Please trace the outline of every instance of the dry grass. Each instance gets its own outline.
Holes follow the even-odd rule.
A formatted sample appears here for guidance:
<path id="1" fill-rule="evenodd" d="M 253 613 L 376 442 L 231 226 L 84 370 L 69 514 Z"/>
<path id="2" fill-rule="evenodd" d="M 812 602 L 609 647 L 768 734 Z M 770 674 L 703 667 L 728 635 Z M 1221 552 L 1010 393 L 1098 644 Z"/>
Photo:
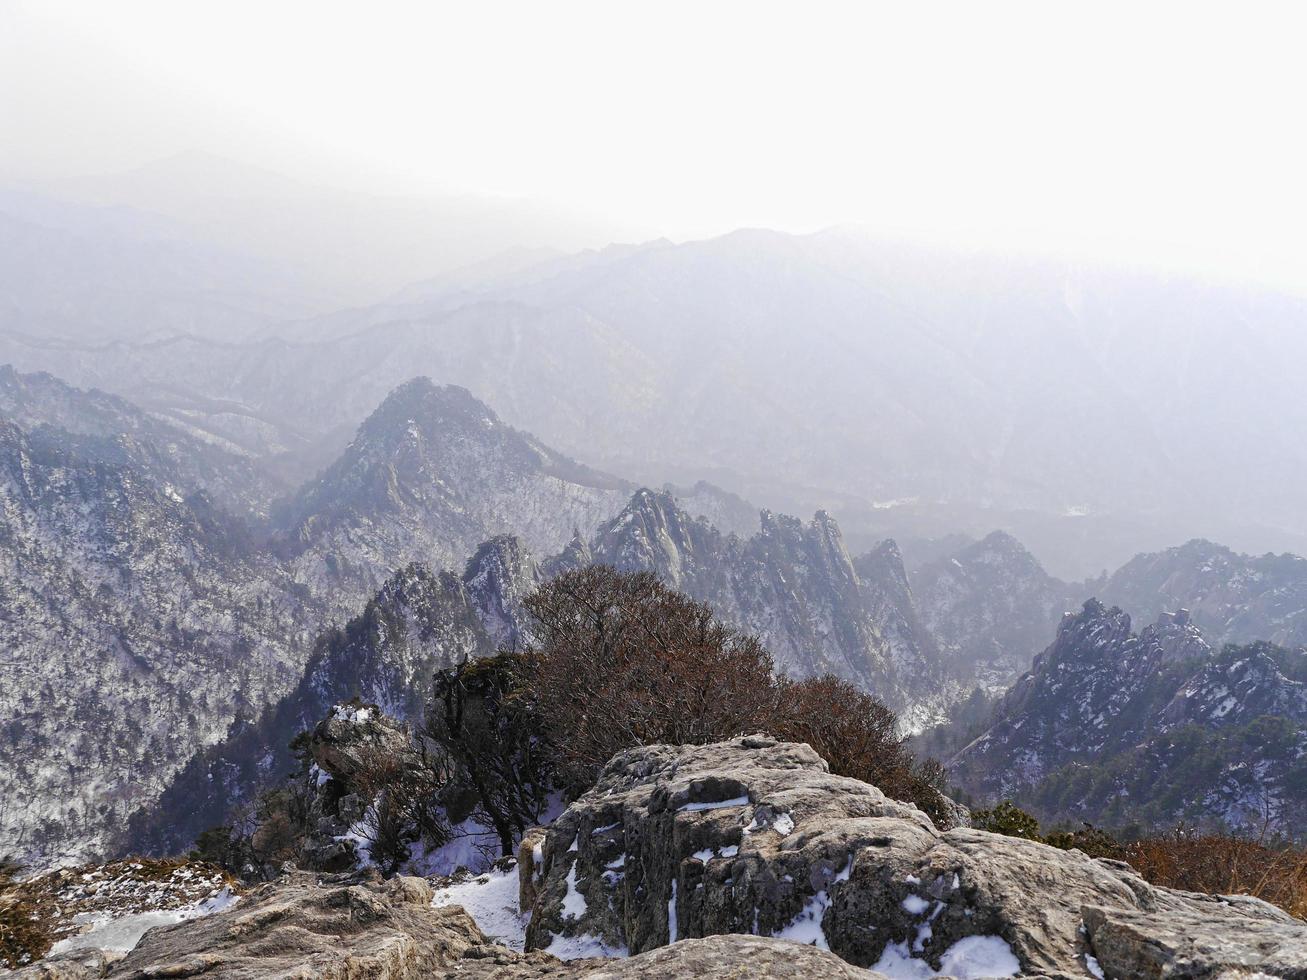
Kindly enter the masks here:
<path id="1" fill-rule="evenodd" d="M 58 869 L 17 881 L 17 868 L 0 869 L 0 969 L 13 968 L 43 958 L 53 943 L 79 930 L 76 918 L 79 914 L 118 916 L 137 912 L 180 908 L 202 900 L 220 889 L 239 887 L 229 874 L 216 866 L 179 859 L 159 859 L 139 857 L 104 864 Z"/>
<path id="2" fill-rule="evenodd" d="M 1299 918 L 1307 920 L 1307 851 L 1291 846 L 1274 846 L 1254 840 L 1214 834 L 1195 835 L 1179 831 L 1166 836 L 1147 838 L 1127 845 L 1125 857 L 1147 881 L 1159 885 L 1212 894 L 1249 894 L 1271 903 Z"/>
<path id="3" fill-rule="evenodd" d="M 0 970 L 15 969 L 40 959 L 48 952 L 54 940 L 49 923 L 49 915 L 26 895 L 15 880 L 19 870 L 18 866 L 7 862 L 0 862 Z"/>

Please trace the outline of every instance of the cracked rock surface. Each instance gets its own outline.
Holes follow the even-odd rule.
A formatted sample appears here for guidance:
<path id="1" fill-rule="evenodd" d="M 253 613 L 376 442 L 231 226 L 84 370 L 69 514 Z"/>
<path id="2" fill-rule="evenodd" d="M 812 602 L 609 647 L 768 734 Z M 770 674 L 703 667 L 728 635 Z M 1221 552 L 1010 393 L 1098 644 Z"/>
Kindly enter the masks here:
<path id="1" fill-rule="evenodd" d="M 969 828 L 941 831 L 917 808 L 891 800 L 869 784 L 829 774 L 826 764 L 807 746 L 750 736 L 708 746 L 650 746 L 616 755 L 597 783 L 550 827 L 544 841 L 527 949 L 544 948 L 558 936 L 595 937 L 608 947 L 626 946 L 634 955 L 683 939 L 727 933 L 751 933 L 812 943 L 859 967 L 874 967 L 888 958 L 918 958 L 937 971 L 955 962 L 959 951 L 983 942 L 1014 957 L 1023 975 L 1091 977 L 1091 956 L 1112 976 L 1214 977 L 1230 970 L 1259 970 L 1271 976 L 1307 976 L 1307 925 L 1256 898 L 1216 898 L 1151 886 L 1126 865 Z"/>

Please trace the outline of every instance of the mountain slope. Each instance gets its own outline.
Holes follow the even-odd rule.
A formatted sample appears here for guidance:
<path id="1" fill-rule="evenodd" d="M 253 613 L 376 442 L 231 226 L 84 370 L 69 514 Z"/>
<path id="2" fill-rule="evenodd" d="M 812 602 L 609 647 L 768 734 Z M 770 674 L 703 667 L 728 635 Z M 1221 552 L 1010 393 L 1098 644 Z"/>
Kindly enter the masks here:
<path id="1" fill-rule="evenodd" d="M 144 468 L 77 455 L 78 442 L 46 427 L 29 436 L 12 423 L 0 420 L 0 607 L 4 621 L 5 684 L 0 685 L 0 717 L 5 718 L 0 766 L 0 852 L 70 856 L 94 850 L 103 842 L 103 831 L 160 790 L 169 776 L 203 745 L 218 740 L 241 705 L 260 704 L 284 691 L 296 676 L 295 638 L 313 616 L 312 603 L 287 601 L 289 581 L 273 562 L 250 550 L 242 532 L 200 495 L 185 500 L 172 486 L 155 484 Z"/>
<path id="2" fill-rule="evenodd" d="M 183 495 L 202 490 L 235 515 L 266 516 L 273 498 L 289 489 L 257 457 L 238 446 L 210 434 L 196 435 L 170 422 L 153 417 L 122 398 L 101 392 L 79 390 L 46 373 L 21 375 L 8 365 L 0 365 L 0 415 L 30 432 L 44 425 L 61 431 L 82 457 L 115 465 L 133 465 L 157 486 L 171 486 Z"/>
<path id="3" fill-rule="evenodd" d="M 1136 634 L 1126 613 L 1091 599 L 1079 614 L 1066 614 L 1055 641 L 999 703 L 990 728 L 949 762 L 951 777 L 966 790 L 987 799 L 1015 798 L 1047 818 L 1119 824 L 1136 821 L 1162 826 L 1184 820 L 1299 833 L 1307 789 L 1307 655 L 1261 643 L 1214 652 L 1184 613 L 1165 616 Z"/>
<path id="4" fill-rule="evenodd" d="M 179 383 L 319 435 L 351 426 L 397 384 L 418 372 L 483 393 L 507 424 L 527 427 L 557 449 L 648 482 L 705 477 L 773 507 L 838 510 L 847 530 L 860 535 L 974 533 L 1002 524 L 1017 531 L 1058 575 L 1082 577 L 1199 532 L 1245 547 L 1291 547 L 1307 540 L 1307 455 L 1296 435 L 1307 423 L 1291 366 L 1307 356 L 1299 331 L 1304 302 L 1292 297 L 1110 269 L 889 246 L 842 229 L 806 237 L 749 230 L 702 242 L 656 242 L 569 257 L 332 317 L 319 338 L 310 324 L 234 346 L 183 338 L 165 344 L 43 349 L 19 337 L 0 338 L 0 358 L 115 390 L 151 391 Z M 1209 393 L 1225 392 L 1219 409 Z"/>
<path id="5" fill-rule="evenodd" d="M 0 408 L 34 427 L 29 431 L 0 416 L 0 613 L 5 627 L 4 664 L 13 682 L 0 689 L 0 852 L 51 858 L 93 854 L 128 813 L 150 804 L 196 752 L 253 722 L 301 681 L 316 635 L 351 616 L 394 573 L 416 559 L 459 567 L 479 543 L 510 527 L 552 552 L 618 510 L 627 495 L 622 483 L 594 473 L 504 425 L 465 391 L 416 382 L 400 388 L 370 419 L 346 454 L 289 504 L 289 529 L 270 540 L 214 503 L 206 487 L 238 500 L 263 492 L 249 459 L 195 440 L 114 397 L 73 390 L 52 378 L 0 373 Z M 535 564 L 515 543 L 490 542 L 473 561 L 479 572 L 467 590 L 487 606 L 479 651 L 510 640 Z M 357 664 L 345 685 L 365 682 L 367 671 Z M 239 765 L 262 765 L 266 750 Z"/>
<path id="6" fill-rule="evenodd" d="M 421 377 L 396 388 L 360 427 L 355 440 L 338 460 L 290 502 L 282 519 L 296 575 L 318 589 L 342 590 L 355 603 L 376 588 L 396 568 L 418 559 L 438 568 L 456 566 L 483 541 L 500 533 L 517 533 L 534 553 L 548 554 L 562 549 L 578 529 L 587 532 L 620 509 L 630 490 L 620 480 L 595 472 L 554 452 L 530 436 L 504 425 L 490 410 L 461 387 L 438 387 Z"/>
<path id="7" fill-rule="evenodd" d="M 354 698 L 383 706 L 391 717 L 416 725 L 422 721 L 434 671 L 496 651 L 496 638 L 488 625 L 502 609 L 503 592 L 491 597 L 488 585 L 520 552 L 514 541 L 501 541 L 482 548 L 461 578 L 448 572 L 437 574 L 417 563 L 395 573 L 356 617 L 320 636 L 298 682 L 274 706 L 235 725 L 225 739 L 193 757 L 156 802 L 136 814 L 116 847 L 127 852 L 173 853 L 189 846 L 200 832 L 228 821 L 238 807 L 252 803 L 257 794 L 294 768 L 290 741 L 328 715 L 334 706 Z"/>
<path id="8" fill-rule="evenodd" d="M 1036 653 L 1041 650 L 1066 609 L 1079 603 L 1072 587 L 1048 575 L 1036 559 L 1011 535 L 997 531 L 949 556 L 930 562 L 917 571 L 912 582 L 915 603 L 924 626 L 934 637 L 948 661 L 960 675 L 989 690 L 1002 690 L 1028 669 Z"/>
<path id="9" fill-rule="evenodd" d="M 185 226 L 163 218 L 149 208 L 105 207 L 72 203 L 29 192 L 0 191 L 0 328 L 41 342 L 76 341 L 100 344 L 112 340 L 152 340 L 185 332 L 219 341 L 238 340 L 283 320 L 324 312 L 339 301 L 330 289 L 312 285 L 285 267 L 238 249 L 222 248 Z"/>
<path id="10" fill-rule="evenodd" d="M 1138 555 L 1111 576 L 1102 590 L 1104 600 L 1132 610 L 1139 617 L 1154 618 L 1166 609 L 1187 608 L 1195 625 L 1215 643 L 1266 640 L 1287 647 L 1307 646 L 1307 559 L 1288 554 L 1251 557 L 1207 541 L 1195 540 L 1160 553 Z"/>
<path id="11" fill-rule="evenodd" d="M 898 607 L 904 597 L 863 582 L 844 544 L 837 522 L 821 511 L 806 525 L 794 518 L 762 511 L 760 532 L 747 539 L 723 535 L 706 522 L 689 516 L 669 494 L 641 489 L 622 513 L 598 530 L 590 549 L 593 560 L 619 569 L 652 571 L 672 586 L 712 606 L 727 621 L 760 637 L 773 655 L 778 668 L 800 677 L 832 672 L 879 696 L 903 714 L 903 722 L 913 730 L 939 717 L 950 700 L 957 696 L 929 641 L 911 634 L 911 612 Z"/>

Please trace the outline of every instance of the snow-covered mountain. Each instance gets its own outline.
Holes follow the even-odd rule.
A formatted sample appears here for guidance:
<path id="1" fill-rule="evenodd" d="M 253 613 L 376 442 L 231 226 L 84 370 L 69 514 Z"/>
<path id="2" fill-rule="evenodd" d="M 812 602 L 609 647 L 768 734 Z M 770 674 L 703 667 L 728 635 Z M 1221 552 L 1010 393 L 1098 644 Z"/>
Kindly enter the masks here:
<path id="1" fill-rule="evenodd" d="M 1292 366 L 1303 360 L 1302 299 L 1119 270 L 890 245 L 838 228 L 808 237 L 747 230 L 702 242 L 655 242 L 499 266 L 405 292 L 388 302 L 276 328 L 238 344 L 178 336 L 167 343 L 41 344 L 13 333 L 0 337 L 0 360 L 162 403 L 177 390 L 227 401 L 310 437 L 346 432 L 395 386 L 420 373 L 482 394 L 505 423 L 528 429 L 562 452 L 651 484 L 705 478 L 777 510 L 829 509 L 863 545 L 890 535 L 982 534 L 1002 524 L 1031 546 L 1054 574 L 1078 579 L 1200 532 L 1243 548 L 1298 548 L 1307 542 L 1307 457 L 1296 435 L 1307 423 Z"/>
<path id="2" fill-rule="evenodd" d="M 416 378 L 396 388 L 362 424 L 354 440 L 337 461 L 306 486 L 287 505 L 279 520 L 286 530 L 283 541 L 296 576 L 316 590 L 344 592 L 353 610 L 399 566 L 421 560 L 436 568 L 458 567 L 480 543 L 498 534 L 515 533 L 538 555 L 561 550 L 578 530 L 587 533 L 620 510 L 633 486 L 559 455 L 529 435 L 509 427 L 465 389 Z"/>
<path id="3" fill-rule="evenodd" d="M 1112 575 L 1102 589 L 1103 601 L 1127 608 L 1140 618 L 1152 619 L 1167 609 L 1188 608 L 1193 622 L 1216 645 L 1264 640 L 1288 647 L 1307 646 L 1307 559 L 1289 554 L 1244 555 L 1208 541 L 1196 540 L 1162 552 L 1137 556 Z"/>
<path id="4" fill-rule="evenodd" d="M 68 858 L 96 852 L 127 815 L 152 801 L 199 749 L 223 740 L 233 722 L 256 719 L 301 680 L 317 634 L 354 612 L 390 574 L 419 558 L 441 567 L 461 563 L 481 542 L 511 527 L 544 550 L 561 550 L 578 529 L 585 533 L 620 509 L 628 494 L 621 482 L 593 473 L 505 426 L 466 392 L 417 381 L 402 387 L 376 411 L 338 462 L 277 511 L 281 530 L 261 518 L 275 482 L 256 460 L 228 446 L 203 441 L 112 396 L 75 390 L 47 376 L 24 376 L 7 369 L 0 376 L 0 613 L 4 621 L 4 685 L 0 685 L 0 853 Z"/>
<path id="5" fill-rule="evenodd" d="M 319 619 L 311 596 L 295 597 L 290 578 L 275 560 L 253 548 L 240 526 L 197 491 L 185 497 L 180 488 L 151 475 L 162 454 L 123 438 L 113 442 L 114 453 L 83 454 L 86 440 L 46 426 L 28 432 L 0 418 L 0 609 L 4 684 L 0 684 L 0 852 L 70 857 L 96 849 L 105 831 L 160 791 L 168 777 L 202 746 L 221 739 L 237 711 L 267 702 L 287 689 L 298 673 L 311 623 Z"/>
<path id="6" fill-rule="evenodd" d="M 990 727 L 949 762 L 951 779 L 983 799 L 1015 798 L 1048 818 L 1113 824 L 1136 822 L 1163 826 L 1181 821 L 1284 830 L 1301 829 L 1300 817 L 1307 795 L 1307 651 L 1291 651 L 1265 643 L 1214 651 L 1185 613 L 1166 614 L 1136 634 L 1123 610 L 1090 600 L 1079 614 L 1067 614 L 1053 643 L 999 703 Z"/>
<path id="7" fill-rule="evenodd" d="M 521 601 L 543 580 L 563 570 L 599 561 L 625 571 L 652 571 L 670 585 L 710 604 L 725 621 L 761 637 L 780 668 L 797 677 L 836 673 L 900 709 L 905 726 L 916 728 L 943 720 L 951 702 L 966 694 L 941 666 L 929 636 L 918 636 L 905 572 L 893 546 L 881 550 L 880 563 L 863 577 L 844 548 L 837 524 L 822 513 L 808 523 L 763 511 L 758 533 L 747 539 L 721 533 L 703 519 L 690 516 L 669 493 L 640 489 L 617 516 L 601 525 L 589 541 L 579 535 L 557 554 L 538 562 L 519 538 L 499 535 L 477 547 L 459 575 L 415 563 L 396 573 L 343 629 L 327 631 L 317 642 L 300 681 L 279 704 L 233 729 L 229 739 L 197 756 L 175 780 L 157 806 L 139 814 L 123 847 L 165 852 L 186 845 L 196 833 L 225 819 L 234 805 L 248 800 L 291 765 L 288 742 L 336 704 L 356 696 L 404 722 L 420 722 L 434 671 L 472 657 L 521 644 L 530 634 Z"/>
<path id="8" fill-rule="evenodd" d="M 266 517 L 274 499 L 291 489 L 265 456 L 211 432 L 198 430 L 174 418 L 152 416 L 125 399 L 96 390 L 81 391 L 46 373 L 20 374 L 9 365 L 0 365 L 0 415 L 30 432 L 45 426 L 62 432 L 59 437 L 82 458 L 112 465 L 132 465 L 154 484 L 186 494 L 203 491 L 232 514 L 258 518 Z"/>
<path id="9" fill-rule="evenodd" d="M 1186 605 L 1212 641 L 1268 639 L 1300 644 L 1307 606 L 1302 560 L 1287 556 L 1250 559 L 1202 542 L 1133 560 L 1108 581 L 1070 587 L 1049 575 L 1010 535 L 994 534 L 908 574 L 892 540 L 854 560 L 833 517 L 821 511 L 809 523 L 767 511 L 751 520 L 741 498 L 704 481 L 676 492 L 642 490 L 573 461 L 506 423 L 464 389 L 414 378 L 388 394 L 333 463 L 291 496 L 272 500 L 286 484 L 275 457 L 139 408 L 122 398 L 0 368 L 0 591 L 5 629 L 4 739 L 0 746 L 0 851 L 51 856 L 90 853 L 106 845 L 108 831 L 167 791 L 197 819 L 219 812 L 209 779 L 238 799 L 279 765 L 287 736 L 330 701 L 359 693 L 398 712 L 417 710 L 431 671 L 460 657 L 494 649 L 521 637 L 521 601 L 542 578 L 589 560 L 655 572 L 671 585 L 711 604 L 724 619 L 763 638 L 781 668 L 799 676 L 833 672 L 884 698 L 913 730 L 941 721 L 978 684 L 995 690 L 1027 668 L 1063 609 L 1092 587 L 1138 611 Z M 1160 683 L 1151 673 L 1121 677 L 1107 672 L 1056 688 L 1076 701 L 1045 706 L 1072 719 L 1094 684 L 1115 695 Z M 1296 677 L 1293 654 L 1275 654 L 1258 677 Z M 1079 761 L 1039 750 L 1037 780 Z M 1025 771 L 1009 759 L 993 763 L 995 773 Z M 160 831 L 139 819 L 139 841 Z M 333 632 L 363 608 L 362 624 Z M 1141 659 L 1161 672 L 1169 660 Z M 359 638 L 381 629 L 372 648 Z"/>

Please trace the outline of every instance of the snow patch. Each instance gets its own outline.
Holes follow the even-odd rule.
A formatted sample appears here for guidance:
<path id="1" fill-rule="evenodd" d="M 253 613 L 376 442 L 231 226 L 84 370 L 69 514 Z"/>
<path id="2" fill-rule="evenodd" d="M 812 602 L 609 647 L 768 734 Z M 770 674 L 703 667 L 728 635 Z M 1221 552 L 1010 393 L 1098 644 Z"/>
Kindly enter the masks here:
<path id="1" fill-rule="evenodd" d="M 934 970 L 926 960 L 911 956 L 905 943 L 894 943 L 887 945 L 880 960 L 871 968 L 895 980 L 932 980 L 937 977 L 952 977 L 958 980 L 983 980 L 987 978 L 1003 978 L 1016 976 L 1020 970 L 1019 962 L 1008 944 L 998 936 L 971 936 L 961 939 L 943 953 L 939 971 Z"/>
<path id="2" fill-rule="evenodd" d="M 585 897 L 578 889 L 576 876 L 579 860 L 573 862 L 566 879 L 566 893 L 563 900 L 562 909 L 564 916 L 578 921 L 586 912 L 588 907 Z"/>
<path id="3" fill-rule="evenodd" d="M 504 870 L 496 869 L 476 877 L 463 879 L 436 890 L 432 903 L 433 907 L 461 906 L 491 940 L 519 951 L 525 947 L 525 929 L 531 913 L 518 914 L 518 877 L 516 869 Z"/>
<path id="4" fill-rule="evenodd" d="M 909 895 L 903 899 L 901 904 L 905 911 L 912 915 L 917 916 L 923 914 L 929 907 L 930 902 L 916 895 Z"/>
<path id="5" fill-rule="evenodd" d="M 749 801 L 747 795 L 728 800 L 712 802 L 694 802 L 684 804 L 678 808 L 678 812 L 694 812 L 711 810 L 748 805 Z"/>
<path id="6" fill-rule="evenodd" d="M 97 948 L 130 953 L 149 929 L 172 924 L 220 912 L 236 904 L 240 899 L 227 888 L 223 888 L 216 896 L 183 908 L 135 913 L 117 917 L 108 916 L 90 919 L 90 929 L 62 940 L 53 945 L 49 955 L 84 949 Z"/>
<path id="7" fill-rule="evenodd" d="M 668 944 L 676 943 L 678 937 L 677 908 L 677 881 L 674 877 L 671 882 L 671 888 L 670 897 L 668 903 Z"/>

